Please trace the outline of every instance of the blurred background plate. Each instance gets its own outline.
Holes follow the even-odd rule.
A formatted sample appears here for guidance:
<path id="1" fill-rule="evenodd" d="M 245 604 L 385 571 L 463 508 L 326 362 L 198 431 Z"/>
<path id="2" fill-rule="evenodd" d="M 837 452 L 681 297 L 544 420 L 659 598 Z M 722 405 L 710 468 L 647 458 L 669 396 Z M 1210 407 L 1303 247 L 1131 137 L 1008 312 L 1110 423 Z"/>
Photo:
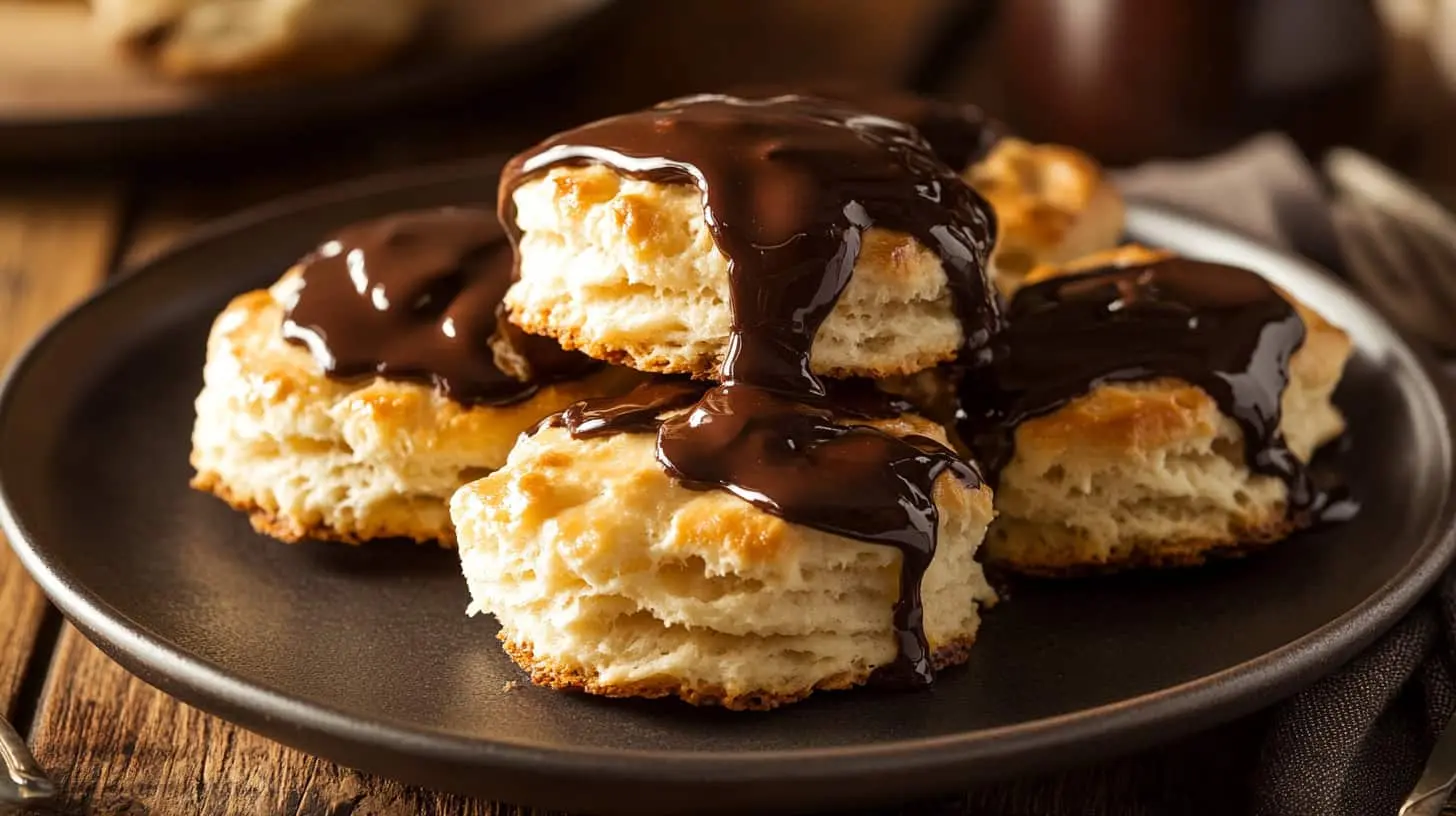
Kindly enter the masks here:
<path id="1" fill-rule="evenodd" d="M 122 58 L 95 29 L 87 3 L 71 0 L 0 0 L 0 160 L 115 158 L 148 155 L 308 127 L 313 124 L 446 99 L 544 64 L 569 51 L 584 28 L 611 4 L 611 0 L 441 0 L 417 43 L 398 59 L 372 73 L 323 82 L 225 89 L 166 79 Z"/>

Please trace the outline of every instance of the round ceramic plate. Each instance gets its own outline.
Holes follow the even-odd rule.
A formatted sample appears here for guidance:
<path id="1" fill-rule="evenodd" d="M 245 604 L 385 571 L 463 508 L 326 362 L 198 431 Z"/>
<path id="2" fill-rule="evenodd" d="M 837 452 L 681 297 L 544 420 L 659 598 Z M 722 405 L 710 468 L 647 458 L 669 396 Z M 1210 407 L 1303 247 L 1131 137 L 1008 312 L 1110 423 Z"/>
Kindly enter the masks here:
<path id="1" fill-rule="evenodd" d="M 338 121 L 371 112 L 451 98 L 571 52 L 584 25 L 610 5 L 607 0 L 436 0 L 417 41 L 402 55 L 376 71 L 337 80 L 227 89 L 163 78 L 120 57 L 100 35 L 85 2 L 0 2 L 0 160 L 61 159 L 170 154 L 182 148 L 237 143 L 251 137 Z"/>
<path id="2" fill-rule="evenodd" d="M 165 691 L 282 742 L 351 765 L 420 784 L 525 803 L 591 810 L 747 812 L 870 803 L 962 789 L 974 780 L 1025 772 L 1132 749 L 1253 710 L 1295 690 L 1348 657 L 1396 620 L 1432 582 L 1454 551 L 1450 407 L 1424 361 L 1357 297 L 1310 265 L 1182 217 L 1134 206 L 1128 230 L 1137 239 L 1258 269 L 1351 332 L 1357 350 L 1336 399 L 1350 420 L 1349 443 L 1333 454 L 1365 506 L 1355 522 L 1300 536 L 1256 557 L 1195 570 L 1063 583 L 1024 583 L 987 617 L 968 666 L 948 671 L 924 693 L 835 692 L 767 714 L 699 710 L 674 701 L 615 701 L 535 689 L 499 649 L 490 619 L 466 617 L 467 594 L 452 551 L 388 542 L 358 548 L 321 544 L 287 546 L 261 537 L 220 501 L 187 489 L 189 436 L 209 322 L 231 296 L 268 283 L 330 230 L 355 219 L 418 206 L 494 201 L 494 168 L 476 165 L 368 180 L 246 213 L 203 230 L 175 250 L 112 285 L 59 321 L 16 365 L 0 398 L 0 493 L 6 530 L 26 566 L 67 616 L 119 662 Z"/>

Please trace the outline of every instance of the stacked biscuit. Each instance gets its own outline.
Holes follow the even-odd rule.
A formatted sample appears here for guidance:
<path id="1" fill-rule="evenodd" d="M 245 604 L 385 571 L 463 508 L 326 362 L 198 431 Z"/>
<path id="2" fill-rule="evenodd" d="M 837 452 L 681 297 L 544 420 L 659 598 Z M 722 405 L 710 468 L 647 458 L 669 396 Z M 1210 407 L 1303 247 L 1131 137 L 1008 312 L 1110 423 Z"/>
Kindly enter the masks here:
<path id="1" fill-rule="evenodd" d="M 575 438 L 564 427 L 546 427 L 521 440 L 501 470 L 462 489 L 451 501 L 463 566 L 477 608 L 498 618 L 505 647 L 538 683 L 614 696 L 668 696 L 737 708 L 765 708 L 802 698 L 814 690 L 858 686 L 897 657 L 892 621 L 902 560 L 896 550 L 786 521 L 724 490 L 692 490 L 671 477 L 658 460 L 651 432 Z M 519 278 L 506 297 L 512 320 L 528 331 L 556 338 L 566 347 L 655 374 L 715 378 L 728 346 L 731 326 L 728 261 L 709 235 L 700 192 L 692 186 L 628 178 L 599 163 L 553 168 L 515 188 L 512 199 L 519 236 Z M 955 357 L 962 335 L 941 261 L 905 234 L 871 228 L 867 233 L 851 278 L 813 342 L 812 366 L 822 376 L 873 378 L 913 374 Z M 974 557 L 992 515 L 991 491 L 944 474 L 933 485 L 939 518 L 936 554 L 922 581 L 925 637 L 939 667 L 963 661 L 979 624 L 978 606 L 995 600 Z M 945 430 L 921 416 L 905 413 L 897 418 L 863 422 L 900 437 L 920 436 L 946 444 Z"/>

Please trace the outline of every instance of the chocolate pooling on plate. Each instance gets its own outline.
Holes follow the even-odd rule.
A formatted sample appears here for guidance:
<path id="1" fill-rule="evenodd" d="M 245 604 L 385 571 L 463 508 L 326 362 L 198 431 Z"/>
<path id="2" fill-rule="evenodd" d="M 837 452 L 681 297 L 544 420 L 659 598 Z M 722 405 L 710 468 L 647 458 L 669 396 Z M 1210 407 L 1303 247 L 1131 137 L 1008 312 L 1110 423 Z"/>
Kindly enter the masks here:
<path id="1" fill-rule="evenodd" d="M 1254 472 L 1279 478 L 1288 486 L 1288 512 L 1316 519 L 1330 504 L 1329 496 L 1314 488 L 1305 465 L 1287 446 L 1280 428 L 1282 396 L 1289 381 L 1289 361 L 1305 340 L 1307 330 L 1296 309 L 1261 276 L 1241 268 L 1182 258 L 1174 258 L 1141 265 L 1105 268 L 1044 280 L 1020 288 L 1008 306 L 1007 328 L 995 339 L 989 362 L 969 370 L 962 384 L 962 437 L 969 441 L 993 479 L 1014 455 L 1014 432 L 1022 422 L 1052 413 L 1102 384 L 1174 378 L 1193 384 L 1207 393 L 1241 428 L 1247 466 Z"/>
<path id="2" fill-rule="evenodd" d="M 548 421 L 583 435 L 657 428 L 657 458 L 683 485 L 695 489 L 722 488 L 788 521 L 859 540 L 895 547 L 902 553 L 900 592 L 893 614 L 899 657 L 877 674 L 880 680 L 920 686 L 933 680 L 932 657 L 923 633 L 919 584 L 935 552 L 938 514 L 932 493 L 935 479 L 947 470 L 971 486 L 980 484 L 979 474 L 947 447 L 925 437 L 899 438 L 868 426 L 842 424 L 836 417 L 874 413 L 838 395 L 810 370 L 813 339 L 849 281 L 866 230 L 877 226 L 910 234 L 940 257 L 964 334 L 963 360 L 982 356 L 1000 322 L 998 306 L 983 271 L 995 232 L 991 209 L 939 159 L 916 130 L 901 122 L 817 97 L 784 96 L 756 100 L 708 94 L 669 102 L 654 108 L 601 121 L 557 135 L 508 163 L 501 186 L 501 213 L 515 240 L 512 194 L 522 182 L 557 165 L 604 164 L 622 175 L 659 183 L 695 185 L 702 193 L 705 219 L 717 247 L 728 260 L 733 329 L 717 385 L 697 394 L 682 386 L 641 390 L 615 399 L 589 400 Z"/>
<path id="3" fill-rule="evenodd" d="M 301 262 L 299 288 L 285 307 L 283 334 L 289 341 L 306 346 L 327 376 L 343 380 L 371 376 L 430 382 L 450 398 L 466 404 L 504 405 L 528 398 L 544 384 L 583 376 L 598 365 L 582 354 L 564 351 L 553 340 L 528 335 L 499 317 L 502 298 L 511 281 L 514 257 L 494 213 L 485 209 L 449 208 L 400 214 L 345 227 Z"/>

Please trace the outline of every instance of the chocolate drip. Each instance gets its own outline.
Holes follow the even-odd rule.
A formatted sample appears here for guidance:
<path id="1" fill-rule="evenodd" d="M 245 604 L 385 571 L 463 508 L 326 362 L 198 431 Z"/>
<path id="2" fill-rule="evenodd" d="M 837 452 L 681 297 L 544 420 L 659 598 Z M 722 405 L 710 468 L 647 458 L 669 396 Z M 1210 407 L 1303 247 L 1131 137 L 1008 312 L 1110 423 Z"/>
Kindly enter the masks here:
<path id="1" fill-rule="evenodd" d="M 735 322 L 722 376 L 793 392 L 824 393 L 807 366 L 814 332 L 832 308 L 850 277 L 864 231 L 874 226 L 908 233 L 940 256 L 964 336 L 963 359 L 974 358 L 999 326 L 999 307 L 982 270 L 994 239 L 995 221 L 989 205 L 933 154 L 916 130 L 902 123 L 823 99 L 788 96 L 756 101 L 706 94 L 600 121 L 557 135 L 508 163 L 502 179 L 500 209 L 506 229 L 517 239 L 512 194 L 523 180 L 554 166 L 602 163 L 625 175 L 660 183 L 694 184 L 703 192 L 706 221 L 717 247 L 727 256 Z"/>
<path id="2" fill-rule="evenodd" d="M 1014 431 L 1021 422 L 1053 412 L 1104 383 L 1176 378 L 1200 387 L 1216 401 L 1221 411 L 1236 420 L 1242 430 L 1246 461 L 1251 470 L 1286 481 L 1291 513 L 1317 513 L 1326 501 L 1313 486 L 1304 465 L 1286 445 L 1280 429 L 1282 395 L 1289 380 L 1289 360 L 1305 341 L 1305 326 L 1293 306 L 1259 275 L 1236 267 L 1178 258 L 1130 267 L 1112 267 L 1041 281 L 1019 289 L 1009 306 L 1008 327 L 995 341 L 991 363 L 970 371 L 962 385 L 963 432 L 993 477 L 1014 455 Z"/>
<path id="3" fill-rule="evenodd" d="M 932 492 L 936 477 L 949 470 L 967 484 L 980 484 L 979 474 L 940 443 L 923 436 L 899 438 L 872 427 L 838 425 L 831 410 L 809 406 L 763 388 L 732 382 L 711 389 L 691 410 L 664 420 L 657 439 L 658 460 L 688 488 L 723 488 L 771 513 L 835 534 L 897 548 L 902 554 L 899 597 L 892 614 L 900 659 L 879 679 L 914 685 L 927 685 L 934 679 L 931 655 L 922 627 L 921 580 L 934 555 L 939 515 Z"/>
<path id="4" fill-rule="evenodd" d="M 502 183 L 501 208 L 508 230 L 515 230 L 511 194 L 525 178 L 561 164 L 602 163 L 625 175 L 663 183 L 693 184 L 703 192 L 706 224 L 728 261 L 733 330 L 719 379 L 690 409 L 659 422 L 657 458 L 683 485 L 696 489 L 722 488 L 790 522 L 897 549 L 902 553 L 901 590 L 893 615 L 899 658 L 878 676 L 911 685 L 929 683 L 934 673 L 922 625 L 920 582 L 935 552 L 938 515 L 932 496 L 934 479 L 947 470 L 974 487 L 980 476 L 946 447 L 924 436 L 901 439 L 874 428 L 836 423 L 835 413 L 861 415 L 894 405 L 889 399 L 861 401 L 827 387 L 809 367 L 812 341 L 848 282 L 866 230 L 875 226 L 907 232 L 938 254 L 947 275 L 964 336 L 962 360 L 979 359 L 1000 324 L 998 305 L 982 271 L 995 233 L 990 208 L 945 165 L 911 126 L 819 98 L 788 96 L 757 100 L 702 95 L 602 121 L 554 137 L 509 163 Z M 642 429 L 649 411 L 677 406 L 688 397 L 678 390 L 575 405 L 558 422 L 594 433 Z"/>
<path id="5" fill-rule="evenodd" d="M 340 379 L 374 376 L 431 382 L 444 393 L 459 402 L 501 405 L 529 398 L 542 384 L 583 376 L 596 365 L 587 357 L 563 350 L 551 339 L 527 335 L 499 317 L 501 300 L 511 281 L 512 255 L 492 211 L 453 208 L 401 214 L 346 227 L 301 263 L 301 286 L 287 307 L 282 334 L 291 342 L 307 346 L 327 376 Z"/>
<path id="6" fill-rule="evenodd" d="M 700 381 L 659 377 L 643 383 L 623 395 L 591 398 L 577 402 L 560 412 L 544 419 L 537 427 L 563 427 L 575 438 L 587 438 L 618 433 L 656 431 L 662 423 L 661 414 L 690 407 L 705 395 L 711 384 Z M 904 398 L 878 390 L 870 381 L 855 380 L 826 381 L 827 396 L 805 400 L 808 404 L 818 406 L 822 411 L 862 419 L 889 419 L 914 410 L 914 406 Z"/>
<path id="7" fill-rule="evenodd" d="M 709 387 L 706 383 L 692 381 L 654 380 L 643 383 L 622 396 L 593 398 L 575 403 L 563 411 L 544 419 L 539 427 L 563 427 L 575 438 L 588 438 L 619 433 L 655 431 L 661 425 L 660 414 L 688 407 L 698 400 Z"/>

